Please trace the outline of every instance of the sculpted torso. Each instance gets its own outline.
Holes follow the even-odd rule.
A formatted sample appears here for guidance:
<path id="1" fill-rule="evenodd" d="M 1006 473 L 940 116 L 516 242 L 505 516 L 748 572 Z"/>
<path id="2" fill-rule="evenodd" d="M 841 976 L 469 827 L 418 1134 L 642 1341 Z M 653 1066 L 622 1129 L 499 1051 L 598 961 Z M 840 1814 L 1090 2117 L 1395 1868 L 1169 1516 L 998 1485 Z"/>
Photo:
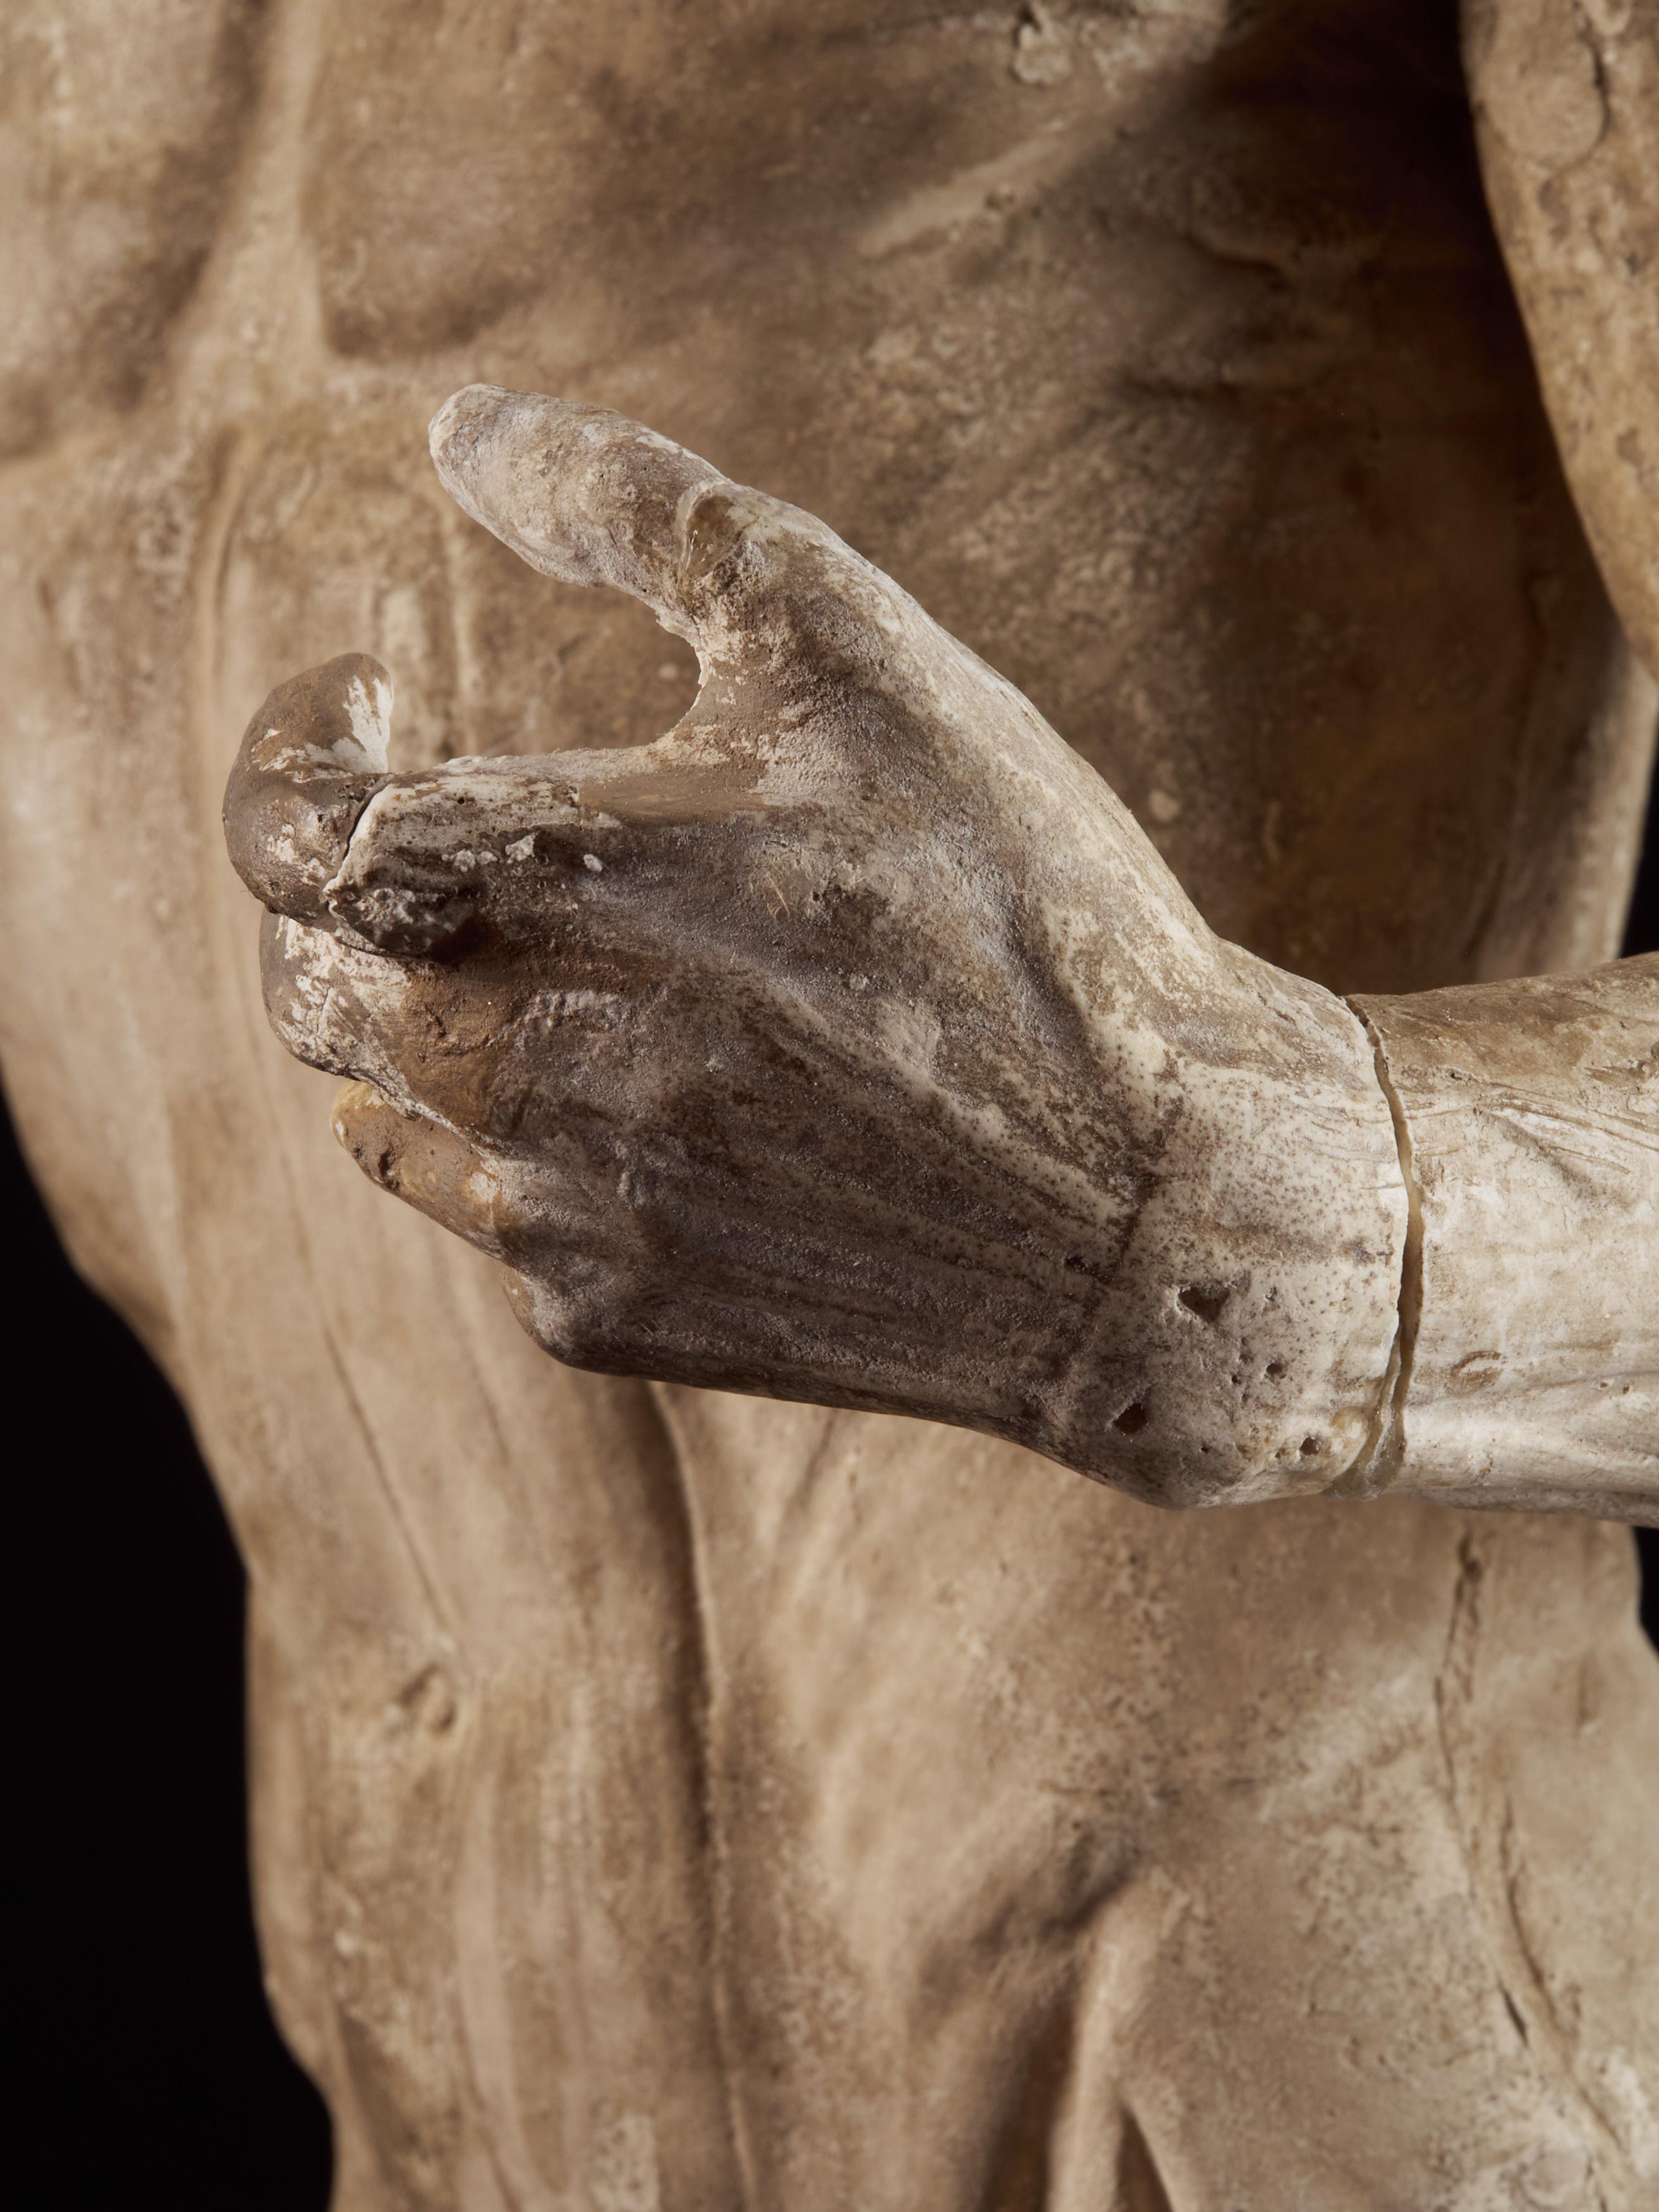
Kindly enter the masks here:
<path id="1" fill-rule="evenodd" d="M 425 459 L 426 418 L 474 379 L 615 407 L 825 520 L 1030 698 L 1115 788 L 1221 935 L 1342 993 L 1395 993 L 1598 963 L 1615 953 L 1653 728 L 1652 692 L 1612 610 L 1652 655 L 1651 570 L 1595 386 L 1632 319 L 1608 284 L 1638 173 L 1620 88 L 1651 82 L 1639 15 L 1595 25 L 1602 59 L 1485 149 L 1513 285 L 1484 204 L 1452 21 L 1438 7 L 940 15 L 860 3 L 739 9 L 693 7 L 277 9 L 181 12 L 142 56 L 22 33 L 48 136 L 5 470 L 8 901 L 35 951 L 4 983 L 7 1084 L 77 1258 L 141 1328 L 187 1397 L 252 1574 L 259 1909 L 278 2014 L 336 2116 L 340 2209 L 856 2207 L 1201 2212 L 1640 2206 L 1659 2182 L 1654 1846 L 1659 1826 L 1659 1681 L 1633 1622 L 1629 1535 L 1588 1518 L 1462 1514 L 1406 1497 L 1165 1513 L 963 1428 L 580 1373 L 545 1358 L 506 1310 L 489 1262 L 368 1188 L 328 1134 L 329 1085 L 281 1054 L 261 1012 L 250 904 L 222 857 L 217 808 L 237 733 L 274 684 L 336 653 L 372 652 L 397 679 L 392 764 L 641 743 L 691 697 L 692 657 L 629 600 L 548 584 L 451 505 Z M 1470 32 L 1498 119 L 1518 74 L 1504 12 Z M 1545 185 L 1571 265 L 1528 224 Z"/>

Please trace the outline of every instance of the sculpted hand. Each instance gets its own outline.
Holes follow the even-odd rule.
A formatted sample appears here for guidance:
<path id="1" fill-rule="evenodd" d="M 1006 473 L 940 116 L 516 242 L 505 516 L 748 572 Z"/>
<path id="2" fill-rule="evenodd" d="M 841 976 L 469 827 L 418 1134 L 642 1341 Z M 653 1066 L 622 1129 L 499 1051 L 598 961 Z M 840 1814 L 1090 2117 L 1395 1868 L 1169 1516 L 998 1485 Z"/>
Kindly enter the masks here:
<path id="1" fill-rule="evenodd" d="M 1406 1207 L 1391 1119 L 1362 1023 L 1339 1000 L 1216 939 L 1114 794 L 1013 690 L 821 524 L 617 416 L 541 398 L 475 386 L 450 401 L 432 428 L 439 473 L 465 510 L 548 575 L 629 591 L 696 648 L 703 676 L 696 702 L 666 737 L 632 750 L 454 761 L 435 773 L 388 775 L 383 744 L 391 688 L 375 663 L 349 656 L 280 687 L 252 723 L 226 802 L 232 857 L 266 906 L 266 1002 L 289 1049 L 353 1080 L 337 1106 L 337 1131 L 368 1175 L 503 1261 L 514 1310 L 550 1352 L 580 1366 L 951 1421 L 998 1433 L 1161 1503 L 1220 1503 L 1363 1482 L 1381 1431 L 1395 1332 Z"/>

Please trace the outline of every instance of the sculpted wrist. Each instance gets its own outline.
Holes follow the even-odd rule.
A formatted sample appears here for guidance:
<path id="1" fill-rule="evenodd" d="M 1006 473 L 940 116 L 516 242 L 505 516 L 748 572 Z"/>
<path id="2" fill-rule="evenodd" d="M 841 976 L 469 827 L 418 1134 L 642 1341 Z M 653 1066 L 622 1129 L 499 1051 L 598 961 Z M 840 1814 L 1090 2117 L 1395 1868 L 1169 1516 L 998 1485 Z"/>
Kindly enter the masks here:
<path id="1" fill-rule="evenodd" d="M 1184 1045 L 1178 1077 L 1180 1101 L 1121 1264 L 1102 1298 L 1087 1386 L 1077 1391 L 1062 1458 L 1159 1504 L 1215 1506 L 1346 1489 L 1374 1455 L 1381 1436 L 1396 1340 L 1407 1209 L 1392 1122 L 1363 1026 L 1346 1005 L 1316 986 L 1224 948 L 1243 983 L 1231 1021 Z"/>

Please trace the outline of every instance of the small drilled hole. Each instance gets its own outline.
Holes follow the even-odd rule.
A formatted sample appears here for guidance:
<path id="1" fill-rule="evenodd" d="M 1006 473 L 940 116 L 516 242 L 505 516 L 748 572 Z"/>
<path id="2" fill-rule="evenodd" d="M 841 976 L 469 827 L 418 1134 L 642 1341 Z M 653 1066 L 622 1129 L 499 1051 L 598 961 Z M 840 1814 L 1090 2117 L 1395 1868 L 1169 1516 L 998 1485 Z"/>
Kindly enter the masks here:
<path id="1" fill-rule="evenodd" d="M 1283 1377 L 1286 1371 L 1285 1363 L 1275 1359 L 1267 1364 L 1265 1370 L 1265 1376 L 1270 1379 L 1279 1379 Z"/>
<path id="2" fill-rule="evenodd" d="M 1144 1428 L 1149 1417 L 1146 1405 L 1137 1401 L 1126 1407 L 1115 1419 L 1114 1426 L 1124 1434 L 1133 1435 Z"/>
<path id="3" fill-rule="evenodd" d="M 1229 1295 L 1227 1290 L 1190 1285 L 1179 1291 L 1179 1303 L 1206 1322 L 1212 1325 L 1218 1321 Z"/>
<path id="4" fill-rule="evenodd" d="M 1317 1455 L 1322 1449 L 1322 1440 L 1316 1437 L 1308 1436 L 1303 1441 L 1300 1447 L 1300 1455 L 1308 1456 Z"/>

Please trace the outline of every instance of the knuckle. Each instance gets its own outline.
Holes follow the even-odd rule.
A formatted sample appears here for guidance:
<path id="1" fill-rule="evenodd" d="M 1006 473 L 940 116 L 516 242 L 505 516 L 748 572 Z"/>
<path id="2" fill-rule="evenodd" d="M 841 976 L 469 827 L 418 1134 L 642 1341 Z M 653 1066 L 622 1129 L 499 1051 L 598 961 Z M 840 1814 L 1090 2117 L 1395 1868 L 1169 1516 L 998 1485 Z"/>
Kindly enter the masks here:
<path id="1" fill-rule="evenodd" d="M 567 1268 L 558 1285 L 534 1285 L 532 1333 L 552 1356 L 568 1365 L 599 1372 L 632 1372 L 646 1346 L 637 1326 L 635 1304 L 621 1278 L 611 1267 L 589 1263 L 576 1270 Z"/>
<path id="2" fill-rule="evenodd" d="M 754 526 L 775 503 L 744 486 L 725 482 L 694 487 L 683 499 L 678 522 L 682 573 L 688 580 L 708 581 L 740 549 Z"/>

